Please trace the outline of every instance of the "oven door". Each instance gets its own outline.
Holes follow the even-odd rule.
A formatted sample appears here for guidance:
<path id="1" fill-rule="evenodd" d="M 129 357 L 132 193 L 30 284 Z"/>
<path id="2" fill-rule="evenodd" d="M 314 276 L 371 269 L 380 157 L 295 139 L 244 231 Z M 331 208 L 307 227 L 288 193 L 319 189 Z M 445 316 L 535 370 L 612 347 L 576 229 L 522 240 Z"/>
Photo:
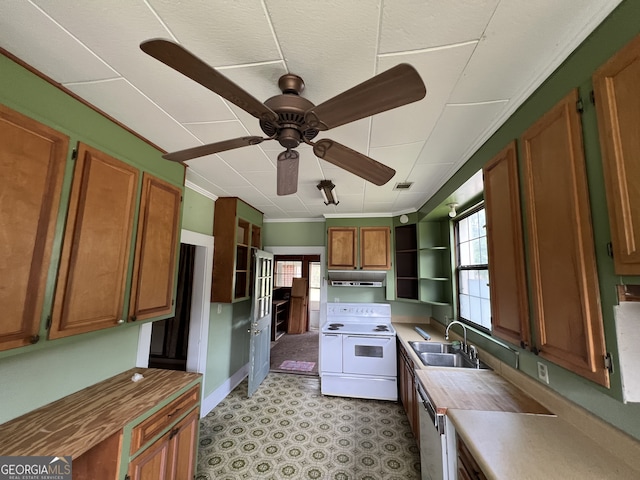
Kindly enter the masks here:
<path id="1" fill-rule="evenodd" d="M 396 342 L 395 337 L 383 336 L 349 335 L 343 335 L 343 372 L 349 374 L 357 374 L 381 376 L 396 377 L 397 373 L 396 364 Z"/>

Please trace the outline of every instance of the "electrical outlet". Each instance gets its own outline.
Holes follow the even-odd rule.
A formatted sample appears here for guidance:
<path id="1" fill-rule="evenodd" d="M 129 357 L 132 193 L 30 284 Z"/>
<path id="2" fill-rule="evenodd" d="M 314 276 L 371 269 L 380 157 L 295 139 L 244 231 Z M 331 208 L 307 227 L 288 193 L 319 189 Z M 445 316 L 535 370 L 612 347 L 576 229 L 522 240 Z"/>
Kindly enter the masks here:
<path id="1" fill-rule="evenodd" d="M 340 298 L 336 297 L 334 297 L 334 303 L 338 303 L 340 302 Z"/>
<path id="2" fill-rule="evenodd" d="M 217 314 L 221 314 L 222 310 L 222 306 L 223 305 L 219 304 L 217 306 Z"/>
<path id="3" fill-rule="evenodd" d="M 540 362 L 537 362 L 538 374 L 538 378 L 542 381 L 547 384 L 549 384 L 549 380 L 548 369 L 546 365 Z"/>

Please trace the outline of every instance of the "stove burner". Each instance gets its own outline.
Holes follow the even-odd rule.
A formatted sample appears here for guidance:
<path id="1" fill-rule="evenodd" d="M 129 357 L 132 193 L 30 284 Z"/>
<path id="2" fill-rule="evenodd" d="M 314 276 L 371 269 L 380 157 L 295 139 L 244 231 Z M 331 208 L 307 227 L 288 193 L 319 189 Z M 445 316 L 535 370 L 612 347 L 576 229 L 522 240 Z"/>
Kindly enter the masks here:
<path id="1" fill-rule="evenodd" d="M 335 329 L 340 328 L 338 327 L 342 327 L 345 325 L 341 323 L 332 323 L 328 325 L 330 326 L 328 327 L 335 327 Z"/>
<path id="2" fill-rule="evenodd" d="M 389 329 L 387 325 L 377 325 L 374 330 L 377 331 L 389 331 Z"/>
<path id="3" fill-rule="evenodd" d="M 331 331 L 339 330 L 339 327 L 333 327 L 331 326 L 326 329 L 328 330 L 333 330 Z"/>

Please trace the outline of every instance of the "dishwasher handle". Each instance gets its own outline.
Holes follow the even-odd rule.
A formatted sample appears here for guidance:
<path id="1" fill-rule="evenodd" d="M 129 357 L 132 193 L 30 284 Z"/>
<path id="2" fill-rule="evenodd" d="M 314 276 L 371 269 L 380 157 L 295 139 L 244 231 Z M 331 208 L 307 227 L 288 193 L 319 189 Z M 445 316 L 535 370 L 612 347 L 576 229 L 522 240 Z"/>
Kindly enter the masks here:
<path id="1" fill-rule="evenodd" d="M 439 429 L 437 414 L 435 409 L 421 385 L 418 383 L 416 383 L 416 389 L 420 398 L 424 408 L 427 412 L 435 428 Z"/>

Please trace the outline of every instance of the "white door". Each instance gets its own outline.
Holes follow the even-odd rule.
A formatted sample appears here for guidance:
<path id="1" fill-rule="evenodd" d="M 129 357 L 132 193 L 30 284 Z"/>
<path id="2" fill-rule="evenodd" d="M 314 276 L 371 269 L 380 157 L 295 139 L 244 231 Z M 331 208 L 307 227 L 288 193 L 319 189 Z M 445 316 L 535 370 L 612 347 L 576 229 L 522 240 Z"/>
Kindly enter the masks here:
<path id="1" fill-rule="evenodd" d="M 272 313 L 273 269 L 273 254 L 260 250 L 253 250 L 253 266 L 254 278 L 252 296 L 250 339 L 250 368 L 248 382 L 248 396 L 252 396 L 269 372 L 270 364 L 270 345 Z"/>

